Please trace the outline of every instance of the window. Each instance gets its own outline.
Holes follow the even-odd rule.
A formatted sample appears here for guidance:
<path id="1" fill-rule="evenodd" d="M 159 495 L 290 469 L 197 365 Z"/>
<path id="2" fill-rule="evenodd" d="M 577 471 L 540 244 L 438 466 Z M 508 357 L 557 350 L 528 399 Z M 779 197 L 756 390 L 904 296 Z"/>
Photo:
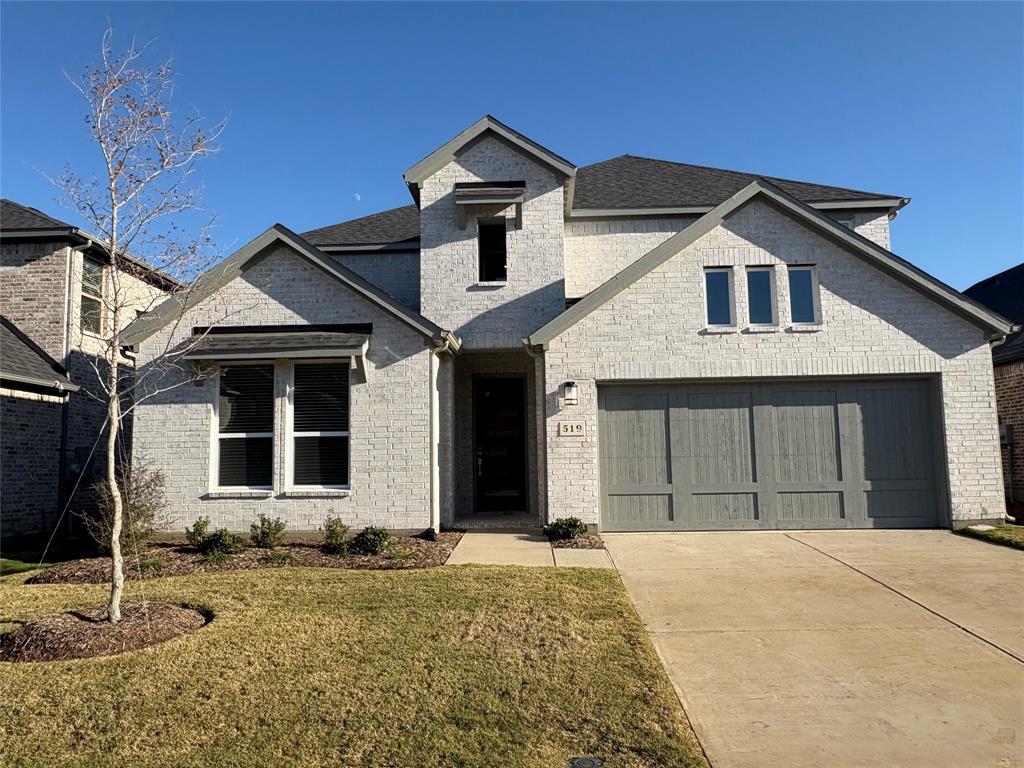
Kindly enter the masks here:
<path id="1" fill-rule="evenodd" d="M 707 308 L 707 325 L 712 326 L 733 326 L 733 301 L 732 270 L 728 268 L 705 269 L 705 281 Z"/>
<path id="2" fill-rule="evenodd" d="M 289 399 L 291 410 L 291 483 L 296 486 L 344 487 L 349 485 L 349 365 L 346 361 L 323 363 L 296 363 L 293 368 L 293 382 Z"/>
<path id="3" fill-rule="evenodd" d="M 747 279 L 747 289 L 749 324 L 765 326 L 775 324 L 774 270 L 769 268 L 749 268 L 746 273 Z"/>
<path id="4" fill-rule="evenodd" d="M 272 487 L 274 402 L 274 365 L 231 365 L 221 369 L 219 380 L 217 454 L 217 487 L 268 488 Z"/>
<path id="5" fill-rule="evenodd" d="M 507 263 L 506 230 L 505 218 L 499 219 L 478 219 L 479 266 L 479 282 L 505 282 L 507 278 Z"/>
<path id="6" fill-rule="evenodd" d="M 103 300 L 104 270 L 102 264 L 90 258 L 84 258 L 83 263 L 82 284 L 80 306 L 80 322 L 82 330 L 98 335 L 102 333 L 103 327 Z"/>
<path id="7" fill-rule="evenodd" d="M 818 305 L 818 288 L 815 272 L 813 266 L 802 266 L 800 267 L 790 267 L 788 271 L 791 317 L 792 323 L 796 325 L 805 324 L 815 324 L 819 322 Z"/>

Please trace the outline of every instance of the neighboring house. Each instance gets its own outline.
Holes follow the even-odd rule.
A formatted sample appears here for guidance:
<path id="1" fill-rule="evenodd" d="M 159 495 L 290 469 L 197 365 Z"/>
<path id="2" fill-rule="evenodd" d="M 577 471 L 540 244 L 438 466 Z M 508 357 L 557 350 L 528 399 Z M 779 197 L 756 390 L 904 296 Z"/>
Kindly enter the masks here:
<path id="1" fill-rule="evenodd" d="M 0 468 L 0 540 L 51 534 L 71 491 L 77 486 L 72 512 L 88 507 L 92 481 L 105 471 L 103 444 L 92 453 L 105 421 L 105 404 L 91 395 L 98 392 L 95 367 L 109 321 L 104 315 L 104 292 L 108 290 L 110 260 L 103 245 L 88 233 L 35 209 L 5 199 L 0 201 L 0 313 L 3 317 L 3 334 L 0 338 L 0 381 L 2 464 Z M 145 308 L 177 284 L 171 279 L 135 260 L 123 260 L 122 282 L 139 297 L 139 308 Z M 64 524 L 73 526 L 73 516 L 67 515 Z"/>
<path id="2" fill-rule="evenodd" d="M 1018 330 L 993 349 L 993 356 L 996 398 L 1001 434 L 1004 479 L 1007 497 L 1016 504 L 1024 504 L 1024 331 Z M 979 282 L 966 290 L 965 294 L 1018 324 L 1024 324 L 1024 263 Z"/>
<path id="3" fill-rule="evenodd" d="M 243 530 L 259 514 L 281 517 L 293 529 L 316 529 L 327 515 L 341 515 L 349 524 L 420 528 L 494 520 L 538 522 L 571 515 L 606 530 L 645 530 L 950 526 L 1004 515 L 990 346 L 1012 330 L 1012 324 L 889 252 L 889 223 L 907 198 L 628 156 L 580 168 L 488 115 L 410 168 L 404 177 L 415 204 L 298 235 L 276 224 L 204 277 L 186 304 L 168 300 L 125 332 L 143 368 L 168 347 L 191 362 L 163 375 L 167 390 L 138 409 L 134 449 L 165 468 L 176 528 L 205 515 L 216 525 Z"/>

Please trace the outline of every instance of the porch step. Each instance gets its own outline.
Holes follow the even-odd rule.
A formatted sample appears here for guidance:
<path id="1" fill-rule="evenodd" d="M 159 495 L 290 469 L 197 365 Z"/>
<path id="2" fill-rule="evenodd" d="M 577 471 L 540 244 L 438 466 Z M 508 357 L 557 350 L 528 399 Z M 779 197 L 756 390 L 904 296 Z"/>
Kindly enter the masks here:
<path id="1" fill-rule="evenodd" d="M 538 532 L 542 529 L 542 525 L 534 515 L 513 514 L 496 514 L 492 515 L 475 515 L 456 518 L 450 527 L 465 530 L 511 530 L 529 532 Z"/>

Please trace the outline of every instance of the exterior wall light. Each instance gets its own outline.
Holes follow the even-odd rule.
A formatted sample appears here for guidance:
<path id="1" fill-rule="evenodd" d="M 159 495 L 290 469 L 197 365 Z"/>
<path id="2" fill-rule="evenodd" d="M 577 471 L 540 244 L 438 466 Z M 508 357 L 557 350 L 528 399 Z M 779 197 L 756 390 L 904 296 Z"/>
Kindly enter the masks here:
<path id="1" fill-rule="evenodd" d="M 563 399 L 566 406 L 572 405 L 573 406 L 578 405 L 578 387 L 575 381 L 568 381 L 563 384 Z"/>

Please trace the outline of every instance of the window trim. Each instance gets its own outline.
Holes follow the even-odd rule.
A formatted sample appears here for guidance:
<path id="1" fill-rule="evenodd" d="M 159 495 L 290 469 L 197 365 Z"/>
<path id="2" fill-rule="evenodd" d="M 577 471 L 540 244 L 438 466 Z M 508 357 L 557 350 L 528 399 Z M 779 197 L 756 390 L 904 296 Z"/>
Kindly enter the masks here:
<path id="1" fill-rule="evenodd" d="M 716 330 L 736 328 L 736 301 L 734 269 L 730 266 L 725 267 L 717 266 L 709 266 L 704 268 L 702 277 L 705 309 L 705 320 L 706 328 Z M 725 324 L 712 323 L 710 319 L 710 306 L 708 288 L 707 275 L 714 272 L 723 272 L 728 274 L 729 311 L 729 323 Z"/>
<path id="2" fill-rule="evenodd" d="M 106 281 L 107 281 L 106 266 L 99 260 L 83 255 L 78 295 L 78 316 L 80 333 L 96 338 L 103 338 L 107 327 L 105 307 Z M 83 320 L 84 299 L 89 299 L 98 303 L 98 313 L 99 326 L 98 330 L 87 329 Z M 94 264 L 99 268 L 99 295 L 94 295 L 86 291 L 85 274 L 86 264 L 90 262 Z"/>
<path id="3" fill-rule="evenodd" d="M 747 320 L 748 327 L 756 329 L 774 328 L 778 326 L 779 320 L 775 266 L 771 265 L 745 267 Z M 750 287 L 749 276 L 751 272 L 767 272 L 769 276 L 770 306 L 771 316 L 769 322 L 754 322 L 751 315 Z"/>
<path id="4" fill-rule="evenodd" d="M 321 491 L 351 491 L 352 450 L 351 427 L 351 396 L 352 392 L 351 377 L 352 358 L 345 357 L 293 360 L 288 361 L 286 392 L 284 456 L 284 492 L 290 494 Z M 340 364 L 349 368 L 348 384 L 349 406 L 348 430 L 294 431 L 294 407 L 295 373 L 297 363 L 304 365 L 321 365 Z M 349 442 L 347 456 L 347 470 L 348 484 L 297 484 L 294 479 L 295 459 L 294 441 L 296 437 L 347 437 Z"/>
<path id="5" fill-rule="evenodd" d="M 508 258 L 509 254 L 508 243 L 508 230 L 507 217 L 503 216 L 495 217 L 478 217 L 476 221 L 477 225 L 477 285 L 498 287 L 508 284 Z M 505 273 L 504 279 L 484 279 L 483 270 L 483 252 L 481 246 L 481 225 L 501 227 L 504 233 L 505 257 L 504 269 Z"/>
<path id="6" fill-rule="evenodd" d="M 822 325 L 820 302 L 820 290 L 817 272 L 817 266 L 813 264 L 794 264 L 787 267 L 787 289 L 789 301 L 790 322 L 792 327 L 801 328 L 810 328 Z M 810 273 L 810 284 L 813 312 L 813 319 L 809 321 L 797 321 L 793 319 L 793 296 L 790 275 L 794 271 L 806 271 Z"/>
<path id="7" fill-rule="evenodd" d="M 236 433 L 221 433 L 219 427 L 221 377 L 224 369 L 232 366 L 260 364 L 257 361 L 239 361 L 219 365 L 214 380 L 214 394 L 212 406 L 211 435 L 211 456 L 209 489 L 211 493 L 258 491 L 273 491 L 274 471 L 276 448 L 275 442 L 276 424 L 272 424 L 272 432 Z M 267 485 L 245 486 L 220 484 L 220 439 L 266 438 L 270 436 L 272 443 L 271 483 Z M 277 374 L 277 365 L 270 365 L 274 373 L 274 396 L 275 404 L 274 411 L 276 422 Z"/>

